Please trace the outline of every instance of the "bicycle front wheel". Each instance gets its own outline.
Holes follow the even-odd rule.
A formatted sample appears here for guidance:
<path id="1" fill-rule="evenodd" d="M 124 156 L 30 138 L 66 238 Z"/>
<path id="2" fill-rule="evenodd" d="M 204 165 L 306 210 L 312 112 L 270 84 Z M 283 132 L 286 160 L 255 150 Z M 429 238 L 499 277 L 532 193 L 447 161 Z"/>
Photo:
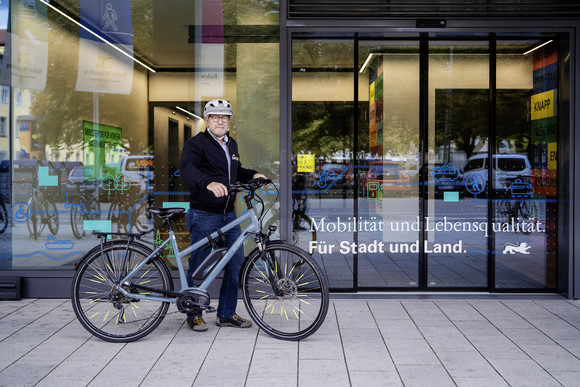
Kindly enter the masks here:
<path id="1" fill-rule="evenodd" d="M 311 256 L 302 250 L 286 243 L 272 243 L 266 247 L 263 254 L 256 250 L 246 261 L 242 269 L 242 286 L 244 303 L 249 313 L 258 326 L 268 334 L 276 338 L 284 340 L 300 340 L 309 336 L 318 330 L 326 316 L 329 305 L 329 294 L 327 281 L 321 269 Z"/>
<path id="2" fill-rule="evenodd" d="M 110 243 L 102 249 L 93 249 L 80 264 L 72 282 L 71 297 L 73 309 L 80 323 L 93 335 L 103 340 L 113 342 L 129 342 L 137 340 L 152 332 L 161 323 L 171 303 L 144 299 L 139 300 L 122 294 L 118 289 L 121 280 L 148 257 L 152 252 L 149 248 L 135 243 L 127 246 L 127 242 L 122 240 Z M 173 290 L 173 286 L 167 266 L 159 259 L 152 259 L 140 268 L 128 283 L 122 285 L 123 289 L 131 294 L 163 297 L 161 293 L 140 289 L 136 285 L 140 285 L 159 290 Z"/>

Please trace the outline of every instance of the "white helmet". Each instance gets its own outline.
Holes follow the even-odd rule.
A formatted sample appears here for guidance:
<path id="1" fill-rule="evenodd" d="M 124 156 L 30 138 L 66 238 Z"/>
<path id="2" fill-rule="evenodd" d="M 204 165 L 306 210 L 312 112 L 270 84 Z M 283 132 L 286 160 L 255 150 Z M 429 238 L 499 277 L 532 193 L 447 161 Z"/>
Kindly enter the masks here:
<path id="1" fill-rule="evenodd" d="M 231 118 L 234 115 L 232 106 L 228 101 L 221 99 L 215 99 L 210 101 L 205 105 L 204 110 L 204 118 L 206 118 L 210 115 L 229 115 Z"/>

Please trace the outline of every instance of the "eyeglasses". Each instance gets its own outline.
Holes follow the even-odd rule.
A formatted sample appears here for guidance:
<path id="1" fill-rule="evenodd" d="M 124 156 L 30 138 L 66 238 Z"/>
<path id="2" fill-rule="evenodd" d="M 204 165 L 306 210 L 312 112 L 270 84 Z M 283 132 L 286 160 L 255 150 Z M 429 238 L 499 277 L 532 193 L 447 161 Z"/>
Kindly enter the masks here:
<path id="1" fill-rule="evenodd" d="M 214 123 L 218 123 L 221 119 L 222 122 L 227 122 L 229 121 L 231 117 L 226 115 L 226 116 L 211 115 L 210 118 Z"/>

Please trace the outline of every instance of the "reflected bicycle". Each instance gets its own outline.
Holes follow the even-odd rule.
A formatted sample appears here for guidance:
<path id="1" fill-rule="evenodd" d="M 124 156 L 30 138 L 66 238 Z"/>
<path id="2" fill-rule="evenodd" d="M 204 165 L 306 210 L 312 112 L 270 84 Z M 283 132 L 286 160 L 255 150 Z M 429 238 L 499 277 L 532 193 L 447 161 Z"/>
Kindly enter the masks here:
<path id="1" fill-rule="evenodd" d="M 72 283 L 71 298 L 73 309 L 81 324 L 94 336 L 110 342 L 128 342 L 140 339 L 152 332 L 166 316 L 170 304 L 175 304 L 179 312 L 188 313 L 201 311 L 214 312 L 207 289 L 239 248 L 243 248 L 246 239 L 251 239 L 258 245 L 246 258 L 242 266 L 240 282 L 244 303 L 251 317 L 262 330 L 273 337 L 284 340 L 302 340 L 317 331 L 325 319 L 329 305 L 329 295 L 327 279 L 317 263 L 304 251 L 283 241 L 270 240 L 270 235 L 276 231 L 276 226 L 270 225 L 266 234 L 262 230 L 261 220 L 265 212 L 262 199 L 262 213 L 258 216 L 252 204 L 257 189 L 272 181 L 260 178 L 230 187 L 230 194 L 245 192 L 244 199 L 248 212 L 180 252 L 172 226 L 172 219 L 183 212 L 184 208 L 148 208 L 151 213 L 162 218 L 168 226 L 169 237 L 153 251 L 140 238 L 148 232 L 127 234 L 125 239 L 106 240 L 111 233 L 98 233 L 102 242 L 86 254 L 79 264 Z M 206 246 L 212 247 L 212 251 L 193 275 L 202 282 L 197 286 L 188 287 L 182 259 L 193 251 Z M 181 289 L 175 292 L 169 269 L 161 257 L 166 245 L 172 246 L 176 259 Z M 249 220 L 250 224 L 244 228 L 240 236 L 229 249 L 217 247 L 225 232 Z"/>

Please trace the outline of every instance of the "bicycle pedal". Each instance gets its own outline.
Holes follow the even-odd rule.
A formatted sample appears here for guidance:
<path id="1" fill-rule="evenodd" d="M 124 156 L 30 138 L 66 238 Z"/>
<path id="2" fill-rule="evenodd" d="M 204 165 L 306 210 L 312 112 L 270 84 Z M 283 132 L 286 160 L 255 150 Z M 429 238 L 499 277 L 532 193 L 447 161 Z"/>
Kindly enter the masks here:
<path id="1" fill-rule="evenodd" d="M 212 313 L 216 312 L 216 309 L 215 308 L 210 306 L 209 308 L 208 306 L 206 310 L 205 308 L 205 312 L 208 313 Z"/>

